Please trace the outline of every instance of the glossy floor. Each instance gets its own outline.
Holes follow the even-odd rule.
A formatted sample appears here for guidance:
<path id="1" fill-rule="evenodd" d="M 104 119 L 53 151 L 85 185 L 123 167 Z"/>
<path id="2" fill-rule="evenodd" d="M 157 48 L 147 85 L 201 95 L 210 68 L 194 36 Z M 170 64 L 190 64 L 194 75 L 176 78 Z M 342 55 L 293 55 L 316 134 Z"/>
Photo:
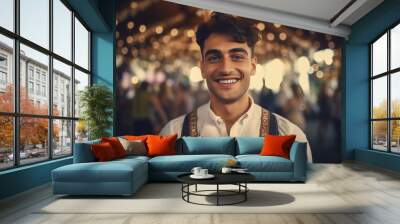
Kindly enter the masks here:
<path id="1" fill-rule="evenodd" d="M 145 224 L 150 223 L 154 224 L 159 223 L 164 224 L 169 223 L 173 224 L 182 223 L 216 224 L 225 223 L 233 224 L 242 223 L 250 224 L 255 223 L 349 223 L 377 223 L 381 224 L 400 223 L 400 174 L 391 172 L 357 163 L 345 163 L 343 164 L 314 164 L 310 166 L 308 181 L 307 183 L 314 183 L 322 186 L 346 200 L 350 200 L 363 201 L 367 206 L 363 208 L 362 213 L 352 214 L 316 214 L 312 213 L 306 214 L 149 214 L 38 214 L 34 213 L 39 205 L 54 199 L 51 193 L 51 189 L 49 185 L 43 186 L 0 202 L 0 223 L 23 223 L 36 224 L 40 223 L 44 224 L 55 223 L 94 223 L 121 224 L 136 223 Z"/>

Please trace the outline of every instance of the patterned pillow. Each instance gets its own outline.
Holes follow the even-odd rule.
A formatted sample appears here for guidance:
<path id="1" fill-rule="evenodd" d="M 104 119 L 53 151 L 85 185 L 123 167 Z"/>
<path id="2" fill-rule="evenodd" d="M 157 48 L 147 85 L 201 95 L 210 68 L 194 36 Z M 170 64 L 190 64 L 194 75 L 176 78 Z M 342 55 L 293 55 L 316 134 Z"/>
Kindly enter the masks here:
<path id="1" fill-rule="evenodd" d="M 124 138 L 118 137 L 119 140 L 126 152 L 126 155 L 135 155 L 146 156 L 147 154 L 147 150 L 144 142 L 140 140 L 128 140 Z"/>

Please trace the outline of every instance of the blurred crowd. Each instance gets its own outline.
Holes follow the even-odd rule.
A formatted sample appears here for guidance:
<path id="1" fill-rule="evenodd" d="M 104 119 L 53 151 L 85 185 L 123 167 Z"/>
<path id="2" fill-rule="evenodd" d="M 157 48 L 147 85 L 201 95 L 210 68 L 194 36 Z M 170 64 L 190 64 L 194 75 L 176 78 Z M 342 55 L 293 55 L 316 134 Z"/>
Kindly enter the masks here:
<path id="1" fill-rule="evenodd" d="M 129 112 L 131 128 L 131 132 L 138 134 L 158 133 L 167 122 L 189 112 L 209 101 L 209 96 L 208 91 L 204 84 L 204 80 L 199 82 L 195 85 L 183 82 L 178 82 L 169 79 L 159 84 L 152 84 L 146 81 L 142 81 L 134 86 L 134 95 L 128 104 L 125 112 Z M 333 125 L 335 133 L 340 133 L 340 93 L 339 88 L 330 86 L 328 82 L 321 82 L 315 91 L 316 99 L 312 101 L 312 97 L 305 95 L 303 90 L 299 83 L 292 79 L 284 79 L 281 84 L 279 91 L 275 93 L 265 85 L 268 80 L 263 79 L 263 88 L 259 91 L 251 90 L 251 94 L 255 102 L 261 106 L 286 118 L 300 127 L 303 131 L 307 132 L 308 121 L 317 120 L 318 124 L 317 126 L 318 140 L 322 142 L 326 140 L 328 126 Z"/>
<path id="2" fill-rule="evenodd" d="M 301 86 L 298 82 L 292 80 L 284 79 L 281 84 L 278 93 L 274 93 L 272 90 L 267 88 L 265 84 L 266 80 L 263 80 L 263 87 L 259 93 L 253 91 L 253 96 L 258 96 L 254 98 L 258 100 L 258 104 L 263 107 L 286 118 L 298 126 L 307 134 L 308 138 L 316 139 L 318 145 L 324 144 L 328 141 L 328 137 L 337 142 L 340 142 L 340 125 L 341 101 L 340 90 L 337 86 L 333 87 L 329 85 L 329 81 L 321 82 L 317 89 L 315 91 L 316 98 L 314 101 L 311 96 L 306 96 Z M 309 127 L 309 126 L 312 122 L 315 126 Z M 328 132 L 329 128 L 332 128 L 331 132 Z"/>
<path id="3" fill-rule="evenodd" d="M 132 122 L 130 128 L 130 132 L 136 134 L 152 134 L 159 133 L 164 125 L 169 121 L 191 111 L 195 108 L 209 101 L 208 91 L 201 87 L 202 82 L 199 83 L 199 86 L 195 87 L 185 83 L 168 80 L 160 84 L 152 85 L 146 81 L 141 82 L 135 86 L 135 93 L 133 98 L 127 106 L 126 111 L 128 111 Z"/>

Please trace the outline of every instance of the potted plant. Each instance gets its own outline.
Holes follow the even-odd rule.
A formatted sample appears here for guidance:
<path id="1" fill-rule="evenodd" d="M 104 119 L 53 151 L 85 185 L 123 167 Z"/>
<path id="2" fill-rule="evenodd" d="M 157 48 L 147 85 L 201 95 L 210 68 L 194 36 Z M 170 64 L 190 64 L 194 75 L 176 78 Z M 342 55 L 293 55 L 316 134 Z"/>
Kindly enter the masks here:
<path id="1" fill-rule="evenodd" d="M 81 124 L 85 124 L 87 128 L 89 140 L 97 139 L 102 137 L 109 136 L 109 132 L 107 131 L 112 125 L 112 119 L 111 121 L 112 114 L 113 98 L 112 93 L 109 88 L 104 85 L 100 84 L 96 84 L 87 87 L 82 91 L 80 92 L 79 105 L 82 110 L 81 117 L 82 120 Z"/>

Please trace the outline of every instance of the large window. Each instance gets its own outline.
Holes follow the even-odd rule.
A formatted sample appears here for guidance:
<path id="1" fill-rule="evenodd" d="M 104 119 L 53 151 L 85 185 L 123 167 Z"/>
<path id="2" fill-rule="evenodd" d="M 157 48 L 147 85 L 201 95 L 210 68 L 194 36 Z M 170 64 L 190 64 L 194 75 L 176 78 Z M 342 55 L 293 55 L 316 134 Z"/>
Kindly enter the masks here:
<path id="1" fill-rule="evenodd" d="M 0 5 L 0 161 L 0 170 L 8 169 L 62 157 L 72 155 L 74 142 L 87 139 L 85 124 L 79 123 L 79 92 L 90 84 L 90 32 L 87 27 L 82 21 L 63 0 L 1 0 Z"/>
<path id="2" fill-rule="evenodd" d="M 371 89 L 370 93 L 371 97 L 371 114 L 370 118 L 371 124 L 371 149 L 395 153 L 400 153 L 400 73 L 400 24 L 395 25 L 397 26 L 392 27 L 370 44 L 371 62 L 371 70 L 370 81 Z"/>

